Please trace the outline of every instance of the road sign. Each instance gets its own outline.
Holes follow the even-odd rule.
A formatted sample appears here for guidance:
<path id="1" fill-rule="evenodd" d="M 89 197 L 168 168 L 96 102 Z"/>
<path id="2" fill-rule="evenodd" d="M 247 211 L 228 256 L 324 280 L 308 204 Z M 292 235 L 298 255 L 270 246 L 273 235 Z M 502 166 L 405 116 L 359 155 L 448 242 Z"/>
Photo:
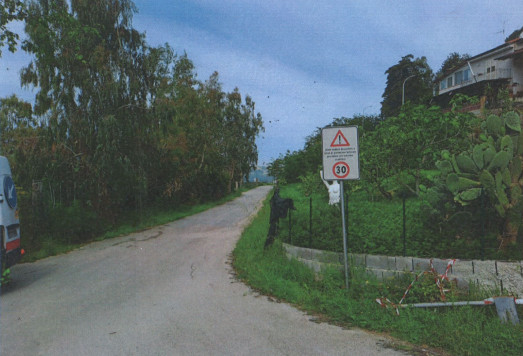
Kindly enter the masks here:
<path id="1" fill-rule="evenodd" d="M 346 138 L 343 134 L 341 130 L 338 130 L 330 146 L 333 147 L 350 147 L 350 143 L 348 142 Z"/>
<path id="2" fill-rule="evenodd" d="M 349 290 L 349 273 L 347 257 L 347 234 L 345 214 L 344 180 L 354 180 L 360 178 L 359 171 L 359 161 L 358 132 L 356 126 L 348 126 L 346 127 L 340 127 L 326 128 L 322 130 L 323 171 L 323 176 L 324 180 L 336 180 L 340 181 L 342 229 L 343 233 L 344 260 L 346 289 Z"/>
<path id="3" fill-rule="evenodd" d="M 333 167 L 333 175 L 339 179 L 342 179 L 347 178 L 350 172 L 350 168 L 349 166 L 346 162 L 340 161 L 341 162 L 336 162 L 334 166 Z"/>
<path id="4" fill-rule="evenodd" d="M 360 178 L 359 167 L 359 159 L 358 134 L 356 126 L 348 126 L 346 127 L 340 127 L 326 128 L 322 130 L 323 164 L 324 180 L 355 180 Z"/>

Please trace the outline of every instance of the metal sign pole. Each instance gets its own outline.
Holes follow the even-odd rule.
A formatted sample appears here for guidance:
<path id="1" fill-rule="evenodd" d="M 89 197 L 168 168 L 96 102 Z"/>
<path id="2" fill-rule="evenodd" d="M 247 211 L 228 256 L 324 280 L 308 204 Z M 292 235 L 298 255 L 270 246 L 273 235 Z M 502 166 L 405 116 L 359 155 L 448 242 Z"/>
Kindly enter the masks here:
<path id="1" fill-rule="evenodd" d="M 341 202 L 340 200 L 341 208 L 342 223 L 343 235 L 344 259 L 345 277 L 345 282 L 346 288 L 348 291 L 349 287 L 348 264 L 347 255 L 347 235 L 346 231 L 345 210 L 344 184 L 343 180 L 339 180 L 341 181 L 338 181 L 340 185 L 340 194 Z"/>
<path id="2" fill-rule="evenodd" d="M 340 186 L 341 213 L 342 217 L 344 256 L 346 289 L 349 290 L 349 275 L 347 241 L 347 233 L 345 211 L 344 180 L 356 180 L 360 179 L 359 161 L 358 130 L 357 126 L 347 126 L 345 127 L 331 127 L 322 129 L 323 172 L 323 180 L 328 181 L 338 181 Z"/>

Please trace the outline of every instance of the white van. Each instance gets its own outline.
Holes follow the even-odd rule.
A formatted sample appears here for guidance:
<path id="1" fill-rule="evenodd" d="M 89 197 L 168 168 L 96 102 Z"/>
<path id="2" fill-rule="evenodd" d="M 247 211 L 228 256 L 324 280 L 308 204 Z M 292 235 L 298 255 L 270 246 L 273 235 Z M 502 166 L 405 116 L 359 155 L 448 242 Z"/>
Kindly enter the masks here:
<path id="1" fill-rule="evenodd" d="M 0 155 L 0 232 L 1 250 L 0 261 L 2 269 L 6 269 L 19 262 L 23 253 L 20 244 L 20 229 L 17 206 L 17 198 L 16 189 L 12 178 L 10 166 L 6 157 Z"/>

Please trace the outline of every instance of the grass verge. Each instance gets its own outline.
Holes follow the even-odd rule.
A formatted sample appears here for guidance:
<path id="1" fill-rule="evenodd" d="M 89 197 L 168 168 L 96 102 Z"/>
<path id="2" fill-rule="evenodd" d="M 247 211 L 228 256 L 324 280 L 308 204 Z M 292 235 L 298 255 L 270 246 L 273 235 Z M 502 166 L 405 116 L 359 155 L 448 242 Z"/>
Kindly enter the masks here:
<path id="1" fill-rule="evenodd" d="M 129 234 L 156 226 L 162 225 L 189 216 L 199 213 L 230 201 L 238 197 L 244 192 L 252 188 L 252 185 L 246 185 L 222 199 L 197 205 L 187 206 L 182 206 L 167 210 L 165 209 L 154 208 L 146 209 L 144 213 L 137 219 L 134 215 L 123 220 L 122 223 L 108 230 L 101 235 L 88 241 L 77 243 L 47 235 L 43 235 L 39 240 L 37 246 L 24 246 L 26 253 L 21 262 L 31 262 L 48 257 L 63 254 L 95 241 L 99 241 Z"/>
<path id="2" fill-rule="evenodd" d="M 284 253 L 281 245 L 278 241 L 266 251 L 263 247 L 268 230 L 269 212 L 268 200 L 250 226 L 246 228 L 233 253 L 233 264 L 239 278 L 260 292 L 290 303 L 305 311 L 320 315 L 327 320 L 347 327 L 354 326 L 385 333 L 418 346 L 427 346 L 457 355 L 523 355 L 523 327 L 501 324 L 494 307 L 464 307 L 432 309 L 402 309 L 399 316 L 391 309 L 383 309 L 375 302 L 376 298 L 387 297 L 392 300 L 399 300 L 407 285 L 399 285 L 408 281 L 389 281 L 385 283 L 375 280 L 358 269 L 352 269 L 349 292 L 344 287 L 344 275 L 336 269 L 325 270 L 321 275 L 317 275 L 296 260 L 288 260 Z M 417 292 L 421 296 L 432 293 L 427 285 Z M 481 298 L 480 294 L 469 298 Z"/>

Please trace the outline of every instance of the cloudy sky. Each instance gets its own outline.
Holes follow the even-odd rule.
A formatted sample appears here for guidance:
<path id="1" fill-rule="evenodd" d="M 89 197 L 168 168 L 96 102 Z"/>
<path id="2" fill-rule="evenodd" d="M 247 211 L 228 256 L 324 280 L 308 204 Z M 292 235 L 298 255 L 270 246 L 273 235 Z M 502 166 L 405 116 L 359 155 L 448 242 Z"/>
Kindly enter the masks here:
<path id="1" fill-rule="evenodd" d="M 264 119 L 266 130 L 258 140 L 260 164 L 267 163 L 286 151 L 302 149 L 305 138 L 317 128 L 326 125 L 336 117 L 379 113 L 381 98 L 386 82 L 385 71 L 409 53 L 417 57 L 426 56 L 433 71 L 437 71 L 450 52 L 468 53 L 473 56 L 501 44 L 508 35 L 523 26 L 523 0 L 394 0 L 219 0 L 134 0 L 139 11 L 134 17 L 134 27 L 146 33 L 150 45 L 169 43 L 179 54 L 186 52 L 195 65 L 199 80 L 205 80 L 215 71 L 219 72 L 224 91 L 231 91 L 236 87 L 253 98 L 257 109 Z M 35 91 L 20 89 L 18 75 L 20 67 L 28 62 L 28 58 L 20 51 L 13 55 L 4 50 L 0 63 L 0 98 L 15 93 L 27 100 L 32 100 Z"/>

